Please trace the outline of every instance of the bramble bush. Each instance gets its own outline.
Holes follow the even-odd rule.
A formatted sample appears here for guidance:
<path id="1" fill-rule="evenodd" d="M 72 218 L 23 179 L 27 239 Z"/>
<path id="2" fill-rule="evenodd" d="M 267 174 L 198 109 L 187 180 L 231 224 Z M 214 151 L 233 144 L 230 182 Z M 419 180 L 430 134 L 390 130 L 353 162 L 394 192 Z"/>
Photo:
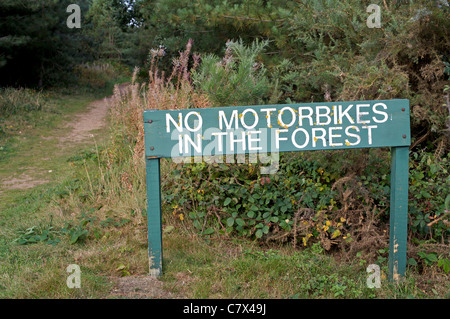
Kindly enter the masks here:
<path id="1" fill-rule="evenodd" d="M 227 236 L 236 235 L 268 241 L 292 241 L 293 245 L 305 245 L 320 241 L 327 250 L 333 245 L 346 245 L 361 238 L 360 228 L 364 223 L 371 224 L 373 232 L 378 234 L 380 242 L 387 242 L 386 231 L 389 220 L 390 178 L 389 165 L 385 165 L 384 172 L 372 174 L 369 169 L 359 176 L 346 176 L 336 170 L 326 170 L 319 162 L 299 153 L 281 154 L 278 173 L 271 175 L 260 174 L 261 163 L 232 164 L 220 163 L 207 163 L 185 164 L 171 171 L 163 183 L 163 197 L 173 215 L 184 223 L 192 224 L 194 232 L 204 235 L 220 235 Z M 430 153 L 413 153 L 410 163 L 411 169 L 409 200 L 409 234 L 418 241 L 433 238 L 447 243 L 449 232 L 448 223 L 444 217 L 445 211 L 444 202 L 449 193 L 448 158 L 437 162 Z M 428 226 L 434 219 L 436 222 Z"/>
<path id="2" fill-rule="evenodd" d="M 324 248 L 328 250 L 334 245 L 352 243 L 352 236 L 358 236 L 354 224 L 355 216 L 350 215 L 355 212 L 358 217 L 365 216 L 360 206 L 386 206 L 386 198 L 389 192 L 389 187 L 383 187 L 381 195 L 379 187 L 366 187 L 367 180 L 340 176 L 337 172 L 325 171 L 317 161 L 308 160 L 303 154 L 293 153 L 281 154 L 278 172 L 272 175 L 264 175 L 260 173 L 261 163 L 232 164 L 214 163 L 185 164 L 177 169 L 171 171 L 170 175 L 163 181 L 164 199 L 174 216 L 186 223 L 186 217 L 192 225 L 192 229 L 201 235 L 242 236 L 266 241 L 291 242 L 295 246 L 299 244 L 304 246 L 320 241 Z M 356 183 L 357 187 L 348 187 L 344 192 L 344 197 L 340 195 L 344 184 Z M 370 198 L 371 193 L 378 195 Z"/>

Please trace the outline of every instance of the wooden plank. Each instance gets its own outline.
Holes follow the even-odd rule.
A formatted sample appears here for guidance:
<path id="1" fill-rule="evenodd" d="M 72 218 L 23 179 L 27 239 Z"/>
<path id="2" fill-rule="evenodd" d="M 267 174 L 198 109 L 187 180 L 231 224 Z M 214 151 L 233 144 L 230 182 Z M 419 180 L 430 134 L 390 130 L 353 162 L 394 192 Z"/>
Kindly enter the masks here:
<path id="1" fill-rule="evenodd" d="M 391 149 L 391 187 L 390 210 L 390 234 L 389 257 L 389 281 L 397 281 L 405 275 L 406 266 L 407 238 L 408 199 L 408 185 L 409 163 L 409 147 L 395 147 Z"/>
<path id="2" fill-rule="evenodd" d="M 146 148 L 146 156 L 165 157 L 211 156 L 216 155 L 319 150 L 406 146 L 410 144 L 409 100 L 378 100 L 376 101 L 362 101 L 250 106 L 225 107 L 198 109 L 170 110 L 144 110 L 145 138 L 153 140 Z M 199 145 L 196 150 L 193 144 Z"/>
<path id="3" fill-rule="evenodd" d="M 163 258 L 162 241 L 161 212 L 161 199 L 160 176 L 160 159 L 156 158 L 146 159 L 146 172 L 147 194 L 147 213 L 148 235 L 149 265 L 149 274 L 156 277 L 162 275 L 162 262 Z"/>

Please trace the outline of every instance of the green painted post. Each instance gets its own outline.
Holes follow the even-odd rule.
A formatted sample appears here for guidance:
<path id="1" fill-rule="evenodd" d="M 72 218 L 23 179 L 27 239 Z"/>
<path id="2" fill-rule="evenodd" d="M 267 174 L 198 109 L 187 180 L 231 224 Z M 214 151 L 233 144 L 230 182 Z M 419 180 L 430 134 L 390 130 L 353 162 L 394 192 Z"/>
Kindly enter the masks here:
<path id="1" fill-rule="evenodd" d="M 162 275 L 162 261 L 163 257 L 162 250 L 162 240 L 161 217 L 161 199 L 160 176 L 160 158 L 151 158 L 147 157 L 146 162 L 146 172 L 147 194 L 147 212 L 149 259 L 149 274 L 156 277 Z"/>
<path id="2" fill-rule="evenodd" d="M 406 266 L 407 238 L 408 199 L 408 185 L 409 163 L 409 146 L 393 147 L 391 150 L 391 183 L 390 214 L 390 234 L 389 257 L 389 281 L 397 281 L 405 275 Z"/>

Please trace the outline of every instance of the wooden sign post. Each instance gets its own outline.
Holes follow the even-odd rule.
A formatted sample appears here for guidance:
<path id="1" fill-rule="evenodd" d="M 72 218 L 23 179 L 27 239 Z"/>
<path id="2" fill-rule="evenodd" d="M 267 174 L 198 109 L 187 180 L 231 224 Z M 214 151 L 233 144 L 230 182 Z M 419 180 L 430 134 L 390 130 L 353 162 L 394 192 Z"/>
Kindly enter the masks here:
<path id="1" fill-rule="evenodd" d="M 390 280 L 397 280 L 404 275 L 406 266 L 409 148 L 411 142 L 410 129 L 409 100 L 380 100 L 376 101 L 360 101 L 228 107 L 197 109 L 169 110 L 144 110 L 144 119 L 148 215 L 149 264 L 151 275 L 160 276 L 162 271 L 161 192 L 159 158 L 173 158 L 180 159 L 193 157 L 197 158 L 237 154 L 261 154 L 300 151 L 363 148 L 390 147 L 392 158 L 391 174 L 389 276 Z"/>

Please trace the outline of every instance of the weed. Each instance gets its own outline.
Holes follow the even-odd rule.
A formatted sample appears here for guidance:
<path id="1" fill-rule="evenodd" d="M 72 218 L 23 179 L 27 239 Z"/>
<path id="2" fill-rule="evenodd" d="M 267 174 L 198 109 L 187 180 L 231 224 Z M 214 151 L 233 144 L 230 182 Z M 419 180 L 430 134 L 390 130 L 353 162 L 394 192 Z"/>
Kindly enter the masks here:
<path id="1" fill-rule="evenodd" d="M 37 243 L 42 242 L 50 245 L 54 245 L 59 244 L 60 240 L 57 236 L 61 234 L 61 231 L 53 227 L 51 223 L 43 227 L 41 226 L 33 226 L 26 229 L 17 231 L 21 235 L 12 242 L 20 245 L 24 245 Z"/>

